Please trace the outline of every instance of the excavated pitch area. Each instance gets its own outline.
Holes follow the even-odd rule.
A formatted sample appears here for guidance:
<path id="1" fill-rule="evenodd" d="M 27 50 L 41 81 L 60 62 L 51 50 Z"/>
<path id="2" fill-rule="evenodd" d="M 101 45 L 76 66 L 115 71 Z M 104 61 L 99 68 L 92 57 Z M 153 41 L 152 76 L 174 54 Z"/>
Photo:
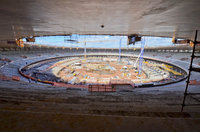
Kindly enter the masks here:
<path id="1" fill-rule="evenodd" d="M 186 78 L 187 72 L 181 68 L 173 64 L 159 60 L 150 58 L 144 58 L 142 66 L 141 74 L 139 74 L 140 70 L 137 65 L 135 65 L 138 61 L 136 57 L 132 56 L 124 55 L 119 63 L 118 57 L 114 55 L 110 56 L 98 55 L 90 55 L 86 58 L 80 55 L 81 56 L 71 56 L 55 58 L 47 59 L 32 63 L 20 69 L 20 73 L 26 77 L 33 80 L 45 83 L 49 83 L 51 84 L 55 82 L 57 83 L 76 84 L 82 85 L 101 84 L 110 84 L 113 82 L 130 83 L 134 83 L 136 87 L 159 86 L 173 83 L 181 81 Z"/>

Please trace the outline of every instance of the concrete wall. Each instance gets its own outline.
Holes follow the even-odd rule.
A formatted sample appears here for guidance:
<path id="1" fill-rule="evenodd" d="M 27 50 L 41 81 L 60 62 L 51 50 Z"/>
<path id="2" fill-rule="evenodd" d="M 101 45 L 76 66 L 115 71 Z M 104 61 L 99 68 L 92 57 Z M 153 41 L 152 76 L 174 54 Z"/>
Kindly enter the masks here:
<path id="1" fill-rule="evenodd" d="M 123 132 L 121 131 L 128 132 L 180 132 L 199 132 L 200 130 L 200 126 L 199 128 L 200 121 L 199 119 L 183 118 L 171 118 L 167 117 L 163 118 L 154 117 L 142 117 L 126 116 L 94 115 L 74 115 L 62 113 L 54 113 L 48 112 L 50 113 L 40 112 L 31 112 L 3 111 L 0 115 L 0 121 L 2 122 L 0 126 L 0 131 L 55 131 L 78 132 Z M 159 113 L 156 114 L 159 115 Z"/>

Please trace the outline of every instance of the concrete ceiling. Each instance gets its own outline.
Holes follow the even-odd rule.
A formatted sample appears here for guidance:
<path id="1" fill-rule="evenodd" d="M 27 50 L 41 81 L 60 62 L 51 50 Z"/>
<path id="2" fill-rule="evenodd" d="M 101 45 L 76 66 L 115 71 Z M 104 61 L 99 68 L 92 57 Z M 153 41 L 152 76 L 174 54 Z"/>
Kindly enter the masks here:
<path id="1" fill-rule="evenodd" d="M 51 35 L 72 34 L 137 34 L 157 36 L 167 36 L 172 37 L 175 30 L 177 37 L 193 38 L 195 30 L 200 28 L 200 0 L 0 0 L 0 40 L 7 40 L 27 36 Z M 106 27 L 101 28 L 101 24 Z"/>

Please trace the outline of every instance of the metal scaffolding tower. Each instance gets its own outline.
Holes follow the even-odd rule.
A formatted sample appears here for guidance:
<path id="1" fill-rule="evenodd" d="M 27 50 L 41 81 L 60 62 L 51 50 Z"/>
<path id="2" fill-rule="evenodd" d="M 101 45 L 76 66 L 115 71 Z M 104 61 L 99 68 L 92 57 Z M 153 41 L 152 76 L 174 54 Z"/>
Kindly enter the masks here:
<path id="1" fill-rule="evenodd" d="M 194 72 L 200 72 L 200 68 L 194 67 L 193 66 L 193 59 L 198 58 L 200 58 L 200 56 L 197 56 L 195 55 L 196 45 L 200 43 L 200 42 L 197 42 L 198 31 L 196 30 L 194 41 L 193 47 L 193 51 L 191 56 L 191 60 L 189 68 L 189 72 L 186 83 L 186 86 L 183 99 L 181 111 L 182 113 L 185 106 L 195 106 L 200 105 L 200 103 L 196 104 L 186 104 L 186 97 L 188 96 L 197 101 L 200 102 L 200 99 L 199 99 L 193 96 L 196 95 L 200 95 L 200 93 L 189 93 L 188 90 L 189 85 L 190 81 L 191 72 L 193 71 Z"/>

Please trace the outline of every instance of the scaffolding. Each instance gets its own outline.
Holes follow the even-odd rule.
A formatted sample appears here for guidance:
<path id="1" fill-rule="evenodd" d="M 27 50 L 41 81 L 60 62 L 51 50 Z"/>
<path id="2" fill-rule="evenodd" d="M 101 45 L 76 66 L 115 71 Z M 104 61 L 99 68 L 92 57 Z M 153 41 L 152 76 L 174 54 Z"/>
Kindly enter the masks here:
<path id="1" fill-rule="evenodd" d="M 200 93 L 191 92 L 193 93 L 188 92 L 188 88 L 190 83 L 191 72 L 200 72 L 200 68 L 196 67 L 193 66 L 193 60 L 196 58 L 200 58 L 200 56 L 195 55 L 196 48 L 197 44 L 199 44 L 200 42 L 197 42 L 198 31 L 196 30 L 194 41 L 193 47 L 193 51 L 191 56 L 191 60 L 189 68 L 189 71 L 186 83 L 186 88 L 185 88 L 183 100 L 182 105 L 181 112 L 183 112 L 184 107 L 187 106 L 200 106 L 200 101 L 200 99 L 199 99 L 193 96 L 196 95 L 200 95 Z M 186 104 L 186 97 L 188 97 L 188 96 L 193 99 L 197 101 L 198 102 L 199 102 L 198 104 Z"/>

